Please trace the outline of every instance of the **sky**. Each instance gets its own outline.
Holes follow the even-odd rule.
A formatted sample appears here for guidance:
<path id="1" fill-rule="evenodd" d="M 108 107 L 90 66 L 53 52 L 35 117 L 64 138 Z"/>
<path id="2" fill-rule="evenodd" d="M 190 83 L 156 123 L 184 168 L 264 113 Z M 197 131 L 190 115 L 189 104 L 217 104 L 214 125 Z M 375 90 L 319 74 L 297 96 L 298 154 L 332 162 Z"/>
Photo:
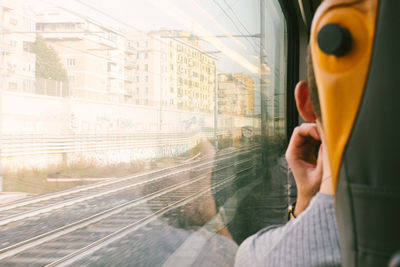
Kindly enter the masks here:
<path id="1" fill-rule="evenodd" d="M 259 33 L 259 0 L 253 0 L 129 0 L 29 0 L 32 7 L 38 11 L 51 5 L 60 6 L 73 10 L 108 25 L 118 25 L 119 23 L 109 17 L 116 18 L 136 30 L 145 32 L 162 28 L 188 31 L 202 37 L 201 46 L 207 51 L 220 51 L 214 54 L 219 58 L 218 71 L 229 72 L 241 72 L 249 74 L 257 74 L 259 70 L 259 37 L 228 37 L 232 35 L 253 35 Z M 95 7 L 109 16 L 105 16 L 83 4 Z M 215 35 L 222 36 L 218 38 L 210 38 Z"/>

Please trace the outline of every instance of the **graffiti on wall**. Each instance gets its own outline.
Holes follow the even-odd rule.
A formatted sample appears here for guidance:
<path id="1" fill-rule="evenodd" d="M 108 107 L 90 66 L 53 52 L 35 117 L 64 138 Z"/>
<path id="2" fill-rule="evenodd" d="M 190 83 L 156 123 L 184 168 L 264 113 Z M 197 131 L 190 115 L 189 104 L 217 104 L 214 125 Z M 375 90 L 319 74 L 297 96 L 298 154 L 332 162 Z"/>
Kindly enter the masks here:
<path id="1" fill-rule="evenodd" d="M 110 118 L 103 116 L 98 117 L 93 120 L 87 119 L 83 119 L 79 117 L 75 114 L 70 114 L 70 129 L 77 131 L 85 131 L 108 132 L 112 131 L 135 132 L 154 132 L 160 130 L 160 124 L 152 122 L 138 122 L 131 119 L 123 118 Z M 181 132 L 184 130 L 188 129 L 186 122 L 182 124 L 170 123 L 161 123 L 161 132 Z"/>

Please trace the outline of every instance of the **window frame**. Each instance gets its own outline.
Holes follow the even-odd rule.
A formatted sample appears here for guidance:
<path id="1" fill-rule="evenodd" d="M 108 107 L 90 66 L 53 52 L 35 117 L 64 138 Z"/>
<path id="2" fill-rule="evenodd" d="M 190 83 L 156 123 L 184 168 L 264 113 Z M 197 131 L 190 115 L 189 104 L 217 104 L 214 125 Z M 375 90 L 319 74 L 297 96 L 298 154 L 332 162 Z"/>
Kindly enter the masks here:
<path id="1" fill-rule="evenodd" d="M 287 106 L 286 115 L 286 133 L 287 140 L 288 142 L 294 129 L 299 123 L 299 114 L 296 107 L 294 92 L 294 89 L 299 79 L 299 42 L 300 38 L 299 29 L 299 22 L 297 13 L 298 7 L 295 1 L 278 0 L 282 10 L 286 24 L 287 32 L 287 62 L 286 66 L 287 68 L 286 83 L 287 97 L 286 102 Z"/>

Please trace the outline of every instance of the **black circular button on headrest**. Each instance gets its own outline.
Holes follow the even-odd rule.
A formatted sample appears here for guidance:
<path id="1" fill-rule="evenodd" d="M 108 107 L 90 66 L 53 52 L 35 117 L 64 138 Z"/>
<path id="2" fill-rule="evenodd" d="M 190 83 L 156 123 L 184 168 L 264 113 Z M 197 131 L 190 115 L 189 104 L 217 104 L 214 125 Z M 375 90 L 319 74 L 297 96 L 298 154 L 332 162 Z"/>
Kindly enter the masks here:
<path id="1" fill-rule="evenodd" d="M 334 55 L 338 57 L 344 55 L 350 50 L 352 41 L 351 35 L 349 31 L 345 28 L 333 23 L 332 24 L 328 24 L 322 27 L 318 34 L 317 39 L 319 47 L 323 52 L 329 55 Z"/>

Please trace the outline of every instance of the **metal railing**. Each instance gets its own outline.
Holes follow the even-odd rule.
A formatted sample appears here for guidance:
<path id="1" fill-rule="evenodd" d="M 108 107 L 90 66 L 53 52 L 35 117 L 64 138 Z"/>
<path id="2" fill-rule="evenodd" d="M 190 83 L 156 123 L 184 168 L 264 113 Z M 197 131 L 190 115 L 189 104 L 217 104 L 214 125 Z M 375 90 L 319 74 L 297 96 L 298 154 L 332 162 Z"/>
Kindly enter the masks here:
<path id="1" fill-rule="evenodd" d="M 212 132 L 206 131 L 194 131 L 185 133 L 159 133 L 155 132 L 149 133 L 123 134 L 125 133 L 103 134 L 86 134 L 64 135 L 43 135 L 39 134 L 31 135 L 3 135 L 1 138 L 1 151 L 0 153 L 2 157 L 19 156 L 42 154 L 52 154 L 69 153 L 99 151 L 130 149 L 138 148 L 161 147 L 168 145 L 193 144 L 202 139 L 212 138 Z"/>

